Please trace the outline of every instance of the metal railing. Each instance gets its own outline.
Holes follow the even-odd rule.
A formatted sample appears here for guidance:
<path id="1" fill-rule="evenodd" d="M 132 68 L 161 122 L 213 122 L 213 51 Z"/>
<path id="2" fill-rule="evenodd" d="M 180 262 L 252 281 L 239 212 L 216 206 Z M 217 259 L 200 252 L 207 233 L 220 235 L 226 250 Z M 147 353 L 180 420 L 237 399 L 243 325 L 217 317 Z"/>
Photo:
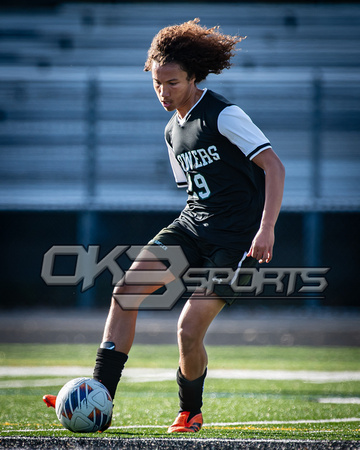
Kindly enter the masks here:
<path id="1" fill-rule="evenodd" d="M 0 210 L 42 210 L 46 209 L 73 210 L 180 209 L 185 201 L 185 193 L 176 189 L 168 160 L 163 134 L 164 127 L 170 115 L 164 111 L 158 102 L 152 88 L 150 75 L 142 72 L 140 66 L 120 70 L 51 69 L 45 71 L 29 68 L 2 70 L 0 77 Z M 204 85 L 224 95 L 242 107 L 265 133 L 286 166 L 287 172 L 283 210 L 360 210 L 360 150 L 360 72 L 356 70 L 343 72 L 330 69 L 319 71 L 233 69 L 219 76 L 210 76 Z"/>

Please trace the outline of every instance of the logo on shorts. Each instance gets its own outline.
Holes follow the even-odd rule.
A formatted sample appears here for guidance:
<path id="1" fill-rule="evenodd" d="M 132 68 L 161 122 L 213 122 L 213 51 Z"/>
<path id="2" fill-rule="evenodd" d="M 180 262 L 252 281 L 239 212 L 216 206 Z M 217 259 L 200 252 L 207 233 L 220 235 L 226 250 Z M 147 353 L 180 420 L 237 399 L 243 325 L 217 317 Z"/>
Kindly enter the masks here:
<path id="1" fill-rule="evenodd" d="M 152 240 L 151 239 L 150 244 L 155 244 L 164 249 L 164 250 L 168 250 L 168 247 L 160 241 L 156 239 L 157 240 Z"/>

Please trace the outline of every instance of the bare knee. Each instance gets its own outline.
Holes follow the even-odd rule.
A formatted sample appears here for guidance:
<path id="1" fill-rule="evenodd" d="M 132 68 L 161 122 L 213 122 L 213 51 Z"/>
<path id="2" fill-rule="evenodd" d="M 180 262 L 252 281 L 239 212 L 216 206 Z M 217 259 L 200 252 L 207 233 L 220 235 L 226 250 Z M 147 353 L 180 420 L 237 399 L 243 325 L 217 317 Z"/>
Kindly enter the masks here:
<path id="1" fill-rule="evenodd" d="M 122 299 L 121 296 L 132 295 L 147 295 L 154 292 L 165 284 L 171 282 L 174 278 L 162 261 L 155 260 L 152 254 L 146 250 L 141 253 L 142 258 L 149 258 L 149 260 L 144 259 L 136 260 L 131 266 L 124 276 L 116 286 L 113 291 L 113 297 L 118 301 Z M 149 273 L 154 270 L 159 277 L 155 280 L 160 284 L 149 283 L 147 273 Z"/>
<path id="2" fill-rule="evenodd" d="M 195 328 L 189 324 L 185 323 L 178 324 L 177 335 L 179 347 L 181 351 L 187 353 L 203 345 L 202 343 L 203 339 L 202 336 L 199 336 Z"/>

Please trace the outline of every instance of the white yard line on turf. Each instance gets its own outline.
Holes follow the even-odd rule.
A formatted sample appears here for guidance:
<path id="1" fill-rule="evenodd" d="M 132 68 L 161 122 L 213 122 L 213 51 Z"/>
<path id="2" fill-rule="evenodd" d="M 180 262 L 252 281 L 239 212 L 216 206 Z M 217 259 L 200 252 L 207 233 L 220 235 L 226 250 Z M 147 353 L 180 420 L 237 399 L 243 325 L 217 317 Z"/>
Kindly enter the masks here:
<path id="1" fill-rule="evenodd" d="M 0 380 L 0 389 L 25 388 L 45 387 L 56 386 L 61 386 L 66 383 L 70 379 L 67 377 L 61 377 L 63 378 L 33 379 L 26 379 Z M 321 397 L 315 400 L 320 403 L 347 404 L 360 404 L 360 397 Z M 129 381 L 160 381 L 159 377 L 155 378 L 152 377 L 151 380 L 145 378 L 142 374 L 139 378 L 133 377 L 135 378 Z"/>
<path id="2" fill-rule="evenodd" d="M 227 422 L 211 423 L 205 424 L 202 426 L 234 426 L 245 425 L 243 426 L 250 425 L 274 425 L 297 424 L 309 424 L 326 423 L 349 422 L 360 422 L 360 417 L 356 418 L 348 418 L 334 419 L 336 418 L 329 419 L 307 420 L 300 420 L 278 421 L 259 421 L 237 422 Z"/>
<path id="3" fill-rule="evenodd" d="M 316 400 L 320 403 L 325 403 L 344 404 L 360 404 L 360 398 L 358 397 L 330 397 L 328 398 L 319 398 Z"/>
<path id="4" fill-rule="evenodd" d="M 228 370 L 208 369 L 208 378 L 225 379 L 275 380 L 281 381 L 290 380 L 296 380 L 317 383 L 346 382 L 344 381 L 360 381 L 360 371 L 308 371 L 272 370 Z M 64 378 L 69 377 L 92 376 L 93 368 L 77 366 L 40 366 L 36 367 L 24 366 L 0 366 L 0 377 L 15 377 L 38 376 L 44 377 L 51 376 L 59 377 L 60 374 Z M 176 370 L 172 369 L 136 368 L 126 368 L 123 373 L 123 377 L 126 381 L 139 382 L 149 382 L 158 381 L 175 380 L 176 376 Z M 10 381 L 1 381 L 0 387 L 6 387 L 6 383 L 10 383 Z M 50 379 L 48 382 L 53 383 Z"/>
<path id="5" fill-rule="evenodd" d="M 326 423 L 349 422 L 360 422 L 360 417 L 358 418 L 327 419 L 311 420 L 300 420 L 278 421 L 260 421 L 228 422 L 224 422 L 204 423 L 202 427 L 223 426 L 236 426 L 259 425 L 275 425 L 298 424 L 309 424 Z M 134 425 L 130 425 L 126 426 L 119 426 L 111 427 L 112 429 L 135 428 L 162 428 L 167 427 L 167 425 L 163 426 L 149 425 L 144 426 Z"/>
<path id="6" fill-rule="evenodd" d="M 260 421 L 228 422 L 208 423 L 204 423 L 203 427 L 212 427 L 216 426 L 220 427 L 239 426 L 262 425 L 262 426 L 271 425 L 285 425 L 292 424 L 290 425 L 303 424 L 339 423 L 354 422 L 360 422 L 360 418 L 343 418 L 337 419 L 333 418 L 331 419 L 307 420 L 272 421 Z M 168 425 L 126 425 L 122 426 L 112 426 L 111 428 L 112 430 L 135 429 L 151 429 L 168 428 Z M 60 427 L 58 428 L 26 429 L 14 430 L 2 430 L 2 433 L 27 432 L 68 432 L 65 428 Z"/>
<path id="7" fill-rule="evenodd" d="M 61 378 L 38 379 L 6 380 L 0 380 L 0 389 L 19 388 L 27 388 L 42 387 L 57 386 L 61 386 L 66 383 L 69 379 L 65 377 Z"/>
<path id="8" fill-rule="evenodd" d="M 93 368 L 86 367 L 80 366 L 0 366 L 0 376 L 3 377 L 35 376 L 58 376 L 60 375 L 65 377 L 70 376 L 89 376 L 92 372 Z"/>
<path id="9" fill-rule="evenodd" d="M 67 382 L 69 378 L 62 377 L 64 378 L 37 379 L 13 380 L 0 380 L 0 389 L 23 388 L 45 387 L 54 386 L 61 386 Z M 360 397 L 322 397 L 315 400 L 320 403 L 346 404 L 360 404 Z"/>

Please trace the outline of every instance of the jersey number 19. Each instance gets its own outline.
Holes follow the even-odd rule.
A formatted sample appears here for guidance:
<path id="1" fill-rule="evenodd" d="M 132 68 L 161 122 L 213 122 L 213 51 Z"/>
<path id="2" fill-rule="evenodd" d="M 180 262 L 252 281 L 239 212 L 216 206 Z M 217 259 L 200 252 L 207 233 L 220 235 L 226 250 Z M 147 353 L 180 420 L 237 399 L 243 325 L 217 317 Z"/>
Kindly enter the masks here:
<path id="1" fill-rule="evenodd" d="M 190 177 L 189 173 L 187 173 L 188 187 L 190 192 L 191 192 L 196 196 L 197 194 L 200 199 L 205 199 L 209 197 L 211 193 L 209 188 L 203 175 L 199 174 L 196 174 L 193 179 L 194 183 L 198 189 L 195 193 L 194 188 L 191 177 Z"/>

